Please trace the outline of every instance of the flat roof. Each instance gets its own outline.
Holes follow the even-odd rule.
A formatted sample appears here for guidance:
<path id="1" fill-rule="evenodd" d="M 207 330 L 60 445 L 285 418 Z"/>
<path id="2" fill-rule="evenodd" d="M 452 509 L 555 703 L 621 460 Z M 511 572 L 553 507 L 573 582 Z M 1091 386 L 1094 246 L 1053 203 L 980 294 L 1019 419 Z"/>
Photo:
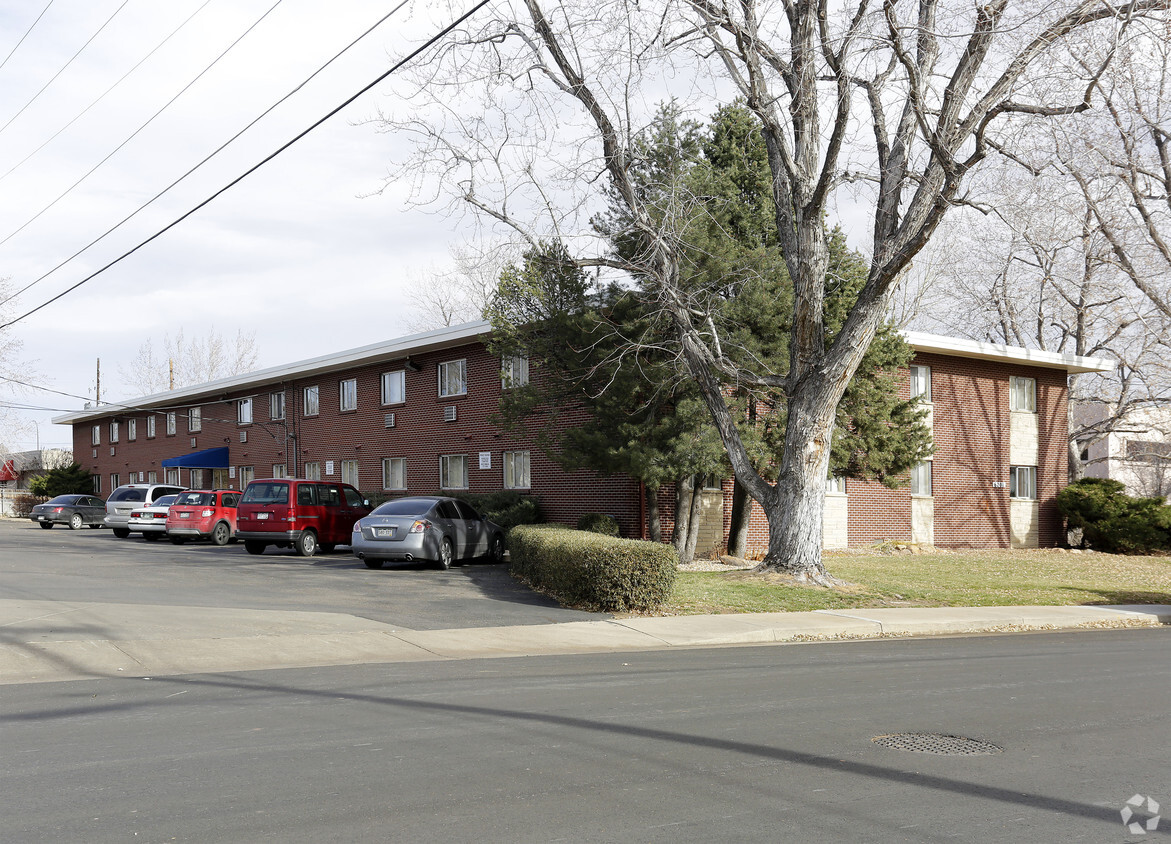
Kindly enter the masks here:
<path id="1" fill-rule="evenodd" d="M 251 387 L 261 388 L 291 380 L 347 369 L 355 366 L 406 359 L 410 356 L 464 345 L 490 333 L 491 327 L 488 321 L 480 320 L 343 351 L 120 402 L 100 404 L 52 418 L 52 423 L 66 425 L 121 413 L 182 407 L 200 400 L 221 400 L 221 396 Z M 1026 349 L 919 332 L 903 331 L 904 338 L 916 351 L 985 360 L 1018 363 L 1031 366 L 1062 369 L 1072 373 L 1113 371 L 1114 364 L 1108 360 Z"/>

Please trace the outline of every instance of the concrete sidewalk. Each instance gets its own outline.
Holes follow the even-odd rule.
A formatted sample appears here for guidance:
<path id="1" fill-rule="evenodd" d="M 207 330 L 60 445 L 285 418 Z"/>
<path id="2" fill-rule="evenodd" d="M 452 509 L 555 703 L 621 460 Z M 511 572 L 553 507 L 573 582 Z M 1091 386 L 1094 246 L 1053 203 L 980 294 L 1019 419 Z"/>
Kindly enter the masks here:
<path id="1" fill-rule="evenodd" d="M 153 676 L 314 666 L 625 651 L 882 637 L 1158 625 L 1171 624 L 1171 606 L 900 608 L 704 616 L 640 617 L 545 625 L 414 631 L 343 614 L 75 602 L 0 600 L 0 684 L 55 681 L 118 676 Z"/>

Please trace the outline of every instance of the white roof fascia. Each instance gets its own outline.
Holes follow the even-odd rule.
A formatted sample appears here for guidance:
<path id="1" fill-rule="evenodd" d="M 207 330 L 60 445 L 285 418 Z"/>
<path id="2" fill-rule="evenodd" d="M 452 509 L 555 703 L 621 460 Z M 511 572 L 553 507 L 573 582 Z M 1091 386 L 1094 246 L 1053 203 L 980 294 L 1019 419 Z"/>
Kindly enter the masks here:
<path id="1" fill-rule="evenodd" d="M 378 362 L 404 359 L 409 356 L 466 344 L 490 333 L 490 322 L 481 320 L 317 357 L 289 364 L 265 369 L 117 403 L 107 403 L 52 418 L 54 424 L 69 424 L 142 409 L 178 406 L 188 404 L 195 400 L 250 387 L 257 387 Z"/>
<path id="2" fill-rule="evenodd" d="M 934 353 L 974 359 L 1015 363 L 1036 367 L 1062 369 L 1070 373 L 1099 372 L 1112 372 L 1116 365 L 1110 360 L 1015 347 L 912 331 L 902 331 L 904 338 L 917 352 Z"/>

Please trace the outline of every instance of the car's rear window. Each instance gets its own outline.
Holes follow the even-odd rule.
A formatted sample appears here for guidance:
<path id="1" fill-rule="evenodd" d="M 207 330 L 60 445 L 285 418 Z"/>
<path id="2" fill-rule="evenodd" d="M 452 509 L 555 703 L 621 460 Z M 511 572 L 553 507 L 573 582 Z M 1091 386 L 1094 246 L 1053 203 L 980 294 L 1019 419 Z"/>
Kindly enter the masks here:
<path id="1" fill-rule="evenodd" d="M 169 507 L 175 503 L 177 496 L 175 495 L 167 495 L 159 498 L 154 502 L 152 506 L 159 507 Z"/>
<path id="2" fill-rule="evenodd" d="M 145 498 L 146 489 L 127 488 L 115 490 L 111 495 L 109 501 L 119 502 L 122 501 L 143 501 Z"/>
<path id="3" fill-rule="evenodd" d="M 242 499 L 242 503 L 270 504 L 287 504 L 289 499 L 289 485 L 285 483 L 254 483 L 247 486 Z"/>
<path id="4" fill-rule="evenodd" d="M 175 502 L 176 505 L 188 505 L 193 506 L 210 505 L 214 504 L 214 493 L 206 493 L 190 492 L 179 495 Z"/>
<path id="5" fill-rule="evenodd" d="M 373 515 L 414 516 L 421 515 L 427 512 L 434 504 L 434 500 L 411 498 L 405 498 L 388 501 L 380 505 L 373 511 Z"/>

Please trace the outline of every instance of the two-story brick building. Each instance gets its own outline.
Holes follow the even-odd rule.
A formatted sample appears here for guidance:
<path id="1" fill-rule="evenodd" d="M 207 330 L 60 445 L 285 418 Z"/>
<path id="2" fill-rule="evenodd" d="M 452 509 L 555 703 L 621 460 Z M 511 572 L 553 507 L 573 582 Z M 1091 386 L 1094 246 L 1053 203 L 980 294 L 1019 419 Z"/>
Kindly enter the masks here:
<path id="1" fill-rule="evenodd" d="M 584 513 L 603 512 L 617 517 L 625 536 L 647 536 L 644 496 L 638 483 L 627 477 L 563 470 L 539 449 L 535 432 L 506 432 L 492 422 L 502 391 L 529 378 L 525 359 L 502 362 L 484 347 L 489 325 L 478 321 L 115 404 L 103 404 L 53 419 L 74 428 L 74 458 L 96 476 L 100 495 L 131 481 L 242 488 L 253 477 L 292 476 L 336 479 L 382 495 L 513 490 L 537 496 L 548 520 L 572 524 Z M 833 482 L 826 501 L 826 545 L 857 546 L 890 539 L 955 546 L 1053 545 L 1061 538 L 1053 497 L 1066 481 L 1066 373 L 1109 370 L 1102 361 L 912 333 L 906 336 L 917 353 L 904 388 L 930 405 L 935 443 L 934 458 L 913 472 L 909 487 L 897 490 L 851 480 Z M 718 547 L 727 535 L 731 482 L 708 494 L 706 548 Z M 758 513 L 752 534 L 756 545 L 764 545 L 763 519 Z M 670 497 L 665 495 L 667 530 L 671 525 Z"/>

